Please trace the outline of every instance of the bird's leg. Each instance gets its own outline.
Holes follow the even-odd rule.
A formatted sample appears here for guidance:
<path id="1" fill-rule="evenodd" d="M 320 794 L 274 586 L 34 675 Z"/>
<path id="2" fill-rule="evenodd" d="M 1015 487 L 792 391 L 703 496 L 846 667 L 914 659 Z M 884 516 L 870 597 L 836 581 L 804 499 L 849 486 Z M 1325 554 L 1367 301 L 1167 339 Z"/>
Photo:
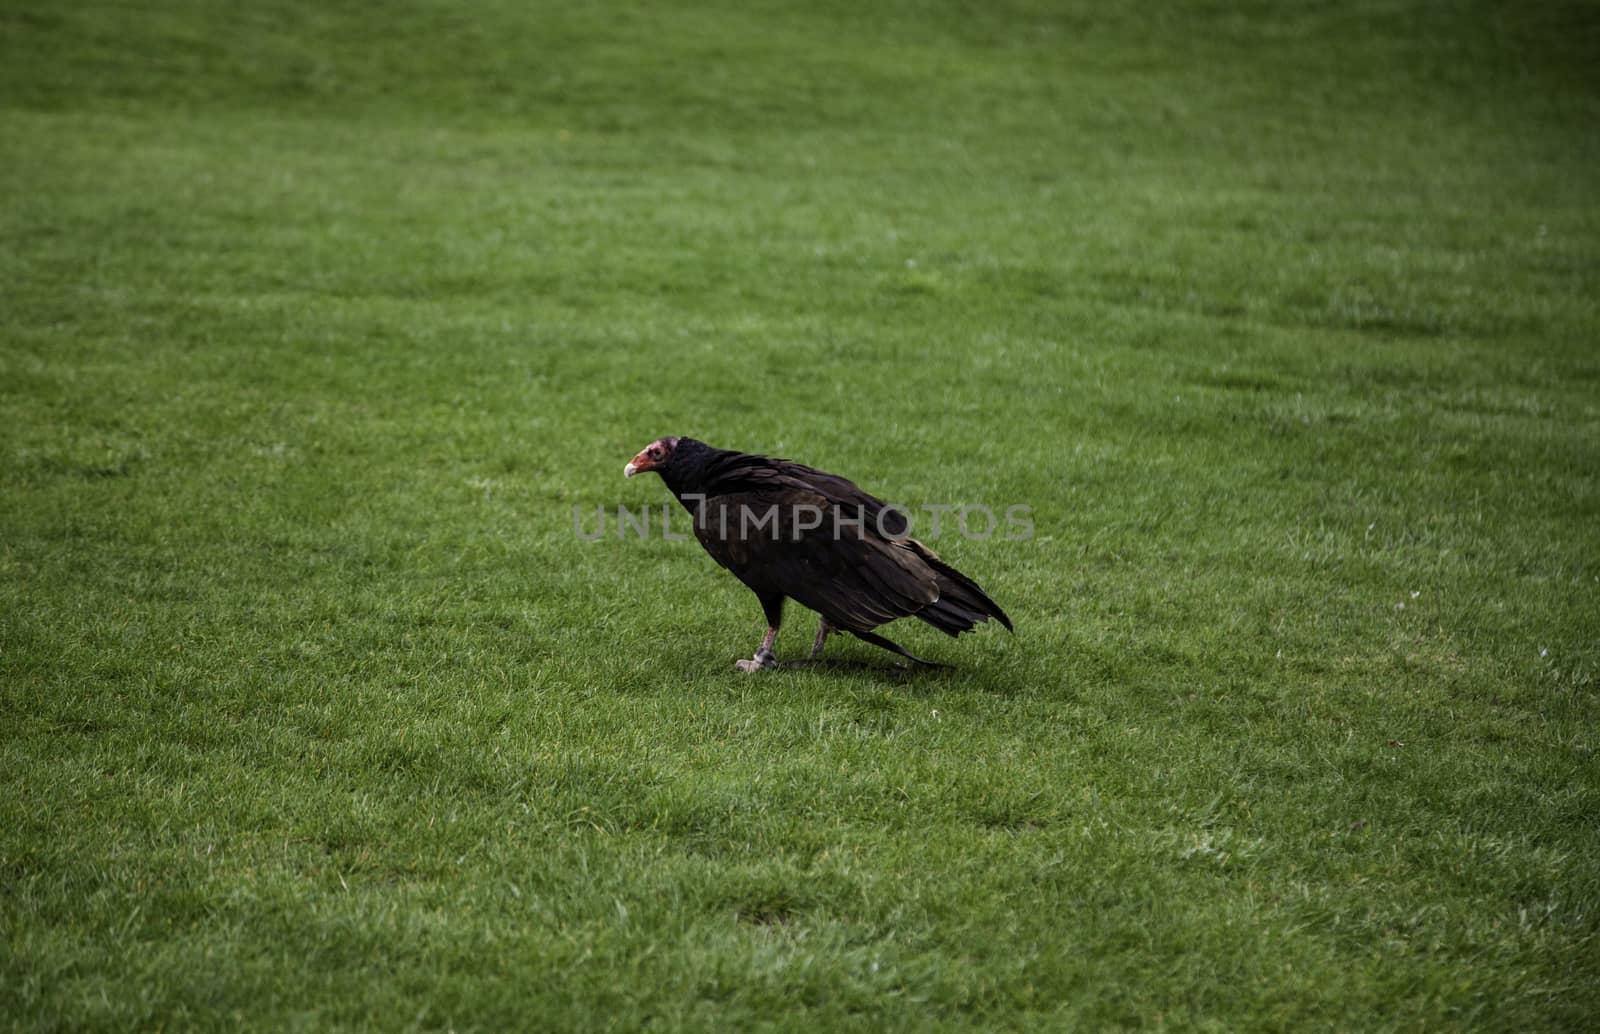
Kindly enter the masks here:
<path id="1" fill-rule="evenodd" d="M 758 598 L 762 606 L 767 623 L 767 631 L 760 647 L 751 659 L 741 659 L 735 662 L 739 671 L 748 672 L 777 667 L 778 663 L 773 652 L 773 646 L 782 618 L 782 613 L 785 597 L 780 593 L 757 592 Z"/>
<path id="2" fill-rule="evenodd" d="M 736 661 L 736 667 L 742 672 L 752 672 L 777 666 L 776 658 L 772 648 L 778 631 L 777 626 L 769 625 L 765 636 L 759 649 L 751 659 L 741 659 Z"/>
<path id="3" fill-rule="evenodd" d="M 821 655 L 827 638 L 833 628 L 825 618 L 821 618 L 817 634 L 808 657 L 809 660 L 814 660 Z"/>

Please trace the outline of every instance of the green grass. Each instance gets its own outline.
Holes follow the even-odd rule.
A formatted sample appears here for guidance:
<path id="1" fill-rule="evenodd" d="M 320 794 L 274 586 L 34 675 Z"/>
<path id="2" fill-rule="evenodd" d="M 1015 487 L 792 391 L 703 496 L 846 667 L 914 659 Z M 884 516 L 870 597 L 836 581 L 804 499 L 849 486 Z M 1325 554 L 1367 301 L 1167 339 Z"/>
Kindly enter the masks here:
<path id="1" fill-rule="evenodd" d="M 1600 1012 L 1600 605 L 1600 19 L 1583 3 L 1165 4 L 1122 12 L 1102 4 L 533 5 L 524 3 L 9 3 L 0 10 L 0 1022 L 13 1029 L 848 1029 L 1581 1030 Z M 634 450 L 668 432 L 806 460 L 899 501 L 1033 506 L 1033 540 L 937 543 L 1009 610 L 1019 629 L 949 640 L 920 625 L 889 634 L 954 668 L 910 677 L 868 668 L 735 674 L 762 630 L 756 601 L 689 542 L 578 539 L 572 509 L 665 502 L 657 479 L 619 477 Z M 815 623 L 793 608 L 779 654 L 803 652 Z M 840 657 L 879 665 L 888 655 L 840 641 Z"/>

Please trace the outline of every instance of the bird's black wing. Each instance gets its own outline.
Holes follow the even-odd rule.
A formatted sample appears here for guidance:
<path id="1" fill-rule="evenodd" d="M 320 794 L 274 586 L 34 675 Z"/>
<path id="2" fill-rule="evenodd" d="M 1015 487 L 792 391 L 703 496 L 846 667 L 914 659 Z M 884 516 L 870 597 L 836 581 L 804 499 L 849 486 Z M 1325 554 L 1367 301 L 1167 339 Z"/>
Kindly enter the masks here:
<path id="1" fill-rule="evenodd" d="M 905 516 L 845 479 L 800 464 L 747 454 L 725 454 L 709 465 L 699 489 L 704 498 L 696 512 L 695 533 L 710 554 L 756 592 L 779 592 L 822 614 L 833 624 L 852 631 L 864 631 L 923 609 L 938 600 L 937 574 L 918 550 L 902 539 L 909 529 Z"/>
<path id="2" fill-rule="evenodd" d="M 863 490 L 849 479 L 791 461 L 744 453 L 723 453 L 707 466 L 704 477 L 697 490 L 707 498 L 731 494 L 792 489 L 813 492 L 823 496 L 830 507 L 837 507 L 849 519 L 861 518 L 880 537 L 900 539 L 910 534 L 909 515 L 902 509 L 891 505 Z"/>
<path id="3" fill-rule="evenodd" d="M 697 512 L 695 533 L 709 553 L 757 593 L 780 593 L 824 615 L 833 625 L 859 633 L 912 614 L 953 636 L 992 616 L 1010 629 L 1009 617 L 970 579 L 943 562 L 932 550 L 910 538 L 907 515 L 861 489 L 848 479 L 796 463 L 749 454 L 726 453 L 709 465 L 701 489 L 704 499 Z"/>

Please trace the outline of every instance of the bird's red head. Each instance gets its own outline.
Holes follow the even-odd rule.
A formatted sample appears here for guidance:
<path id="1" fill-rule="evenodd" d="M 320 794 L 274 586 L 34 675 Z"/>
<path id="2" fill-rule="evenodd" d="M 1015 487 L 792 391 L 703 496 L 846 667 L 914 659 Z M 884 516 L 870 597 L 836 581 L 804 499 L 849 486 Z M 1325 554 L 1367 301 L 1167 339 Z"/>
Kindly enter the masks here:
<path id="1" fill-rule="evenodd" d="M 668 463 L 679 440 L 678 436 L 668 436 L 655 441 L 639 452 L 624 468 L 624 477 L 631 477 L 640 472 L 659 469 Z"/>

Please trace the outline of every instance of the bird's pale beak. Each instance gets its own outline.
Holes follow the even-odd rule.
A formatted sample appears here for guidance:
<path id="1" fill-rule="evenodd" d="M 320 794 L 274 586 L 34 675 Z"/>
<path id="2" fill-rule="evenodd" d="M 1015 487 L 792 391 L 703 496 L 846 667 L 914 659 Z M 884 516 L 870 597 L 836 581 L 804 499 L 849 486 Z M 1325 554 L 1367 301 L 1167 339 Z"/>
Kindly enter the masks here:
<path id="1" fill-rule="evenodd" d="M 658 469 L 661 465 L 659 456 L 651 456 L 652 446 L 638 452 L 624 468 L 624 476 L 629 479 L 636 474 Z"/>

